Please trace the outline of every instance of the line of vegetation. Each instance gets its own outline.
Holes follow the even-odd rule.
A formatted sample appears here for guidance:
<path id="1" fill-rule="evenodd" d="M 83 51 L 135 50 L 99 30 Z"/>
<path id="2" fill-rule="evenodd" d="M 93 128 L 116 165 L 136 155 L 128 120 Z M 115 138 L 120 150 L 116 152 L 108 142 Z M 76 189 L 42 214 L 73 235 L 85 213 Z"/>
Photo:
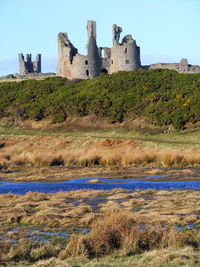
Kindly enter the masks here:
<path id="1" fill-rule="evenodd" d="M 125 140 L 115 139 L 103 139 L 105 140 L 91 142 L 86 140 L 81 143 L 78 139 L 79 145 L 75 142 L 69 141 L 71 139 L 46 136 L 37 136 L 33 138 L 26 138 L 24 136 L 17 138 L 7 138 L 0 140 L 0 170 L 9 168 L 18 167 L 36 166 L 40 167 L 59 166 L 65 166 L 70 167 L 74 166 L 83 167 L 93 167 L 97 166 L 101 167 L 118 166 L 161 166 L 166 168 L 179 167 L 200 167 L 200 148 L 194 148 L 174 149 L 170 148 L 142 147 L 140 141 L 129 139 Z"/>
<path id="2" fill-rule="evenodd" d="M 133 72 L 120 72 L 115 74 L 109 75 L 102 74 L 101 76 L 91 80 L 77 81 L 70 81 L 65 78 L 57 77 L 40 80 L 28 80 L 20 82 L 4 82 L 0 83 L 0 118 L 6 116 L 15 118 L 41 120 L 45 118 L 51 118 L 52 122 L 56 123 L 65 121 L 69 115 L 85 116 L 92 114 L 102 117 L 106 117 L 111 123 L 121 122 L 127 118 L 133 119 L 142 116 L 148 119 L 150 123 L 162 126 L 172 125 L 177 129 L 183 128 L 187 122 L 195 123 L 199 121 L 200 115 L 199 105 L 200 103 L 200 74 L 181 74 L 171 70 L 158 70 L 137 70 Z"/>

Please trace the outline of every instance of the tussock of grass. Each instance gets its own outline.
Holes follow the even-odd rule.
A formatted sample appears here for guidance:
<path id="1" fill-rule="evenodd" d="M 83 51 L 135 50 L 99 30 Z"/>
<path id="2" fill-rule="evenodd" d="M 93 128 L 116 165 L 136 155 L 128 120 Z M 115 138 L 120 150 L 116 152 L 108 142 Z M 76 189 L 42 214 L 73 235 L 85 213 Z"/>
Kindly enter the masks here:
<path id="1" fill-rule="evenodd" d="M 57 251 L 55 247 L 50 244 L 45 244 L 45 245 L 32 249 L 30 253 L 30 258 L 31 256 L 32 260 L 36 261 L 47 258 L 53 257 L 57 255 Z"/>
<path id="2" fill-rule="evenodd" d="M 82 255 L 86 256 L 90 258 L 96 256 L 101 256 L 109 254 L 115 249 L 119 249 L 123 233 L 127 231 L 131 224 L 132 219 L 129 213 L 123 212 L 119 213 L 118 211 L 113 213 L 105 213 L 105 215 L 94 223 L 92 227 L 92 231 L 87 236 L 81 235 L 75 236 L 70 242 L 67 247 L 65 251 L 61 253 L 61 258 L 69 257 L 73 256 Z"/>
<path id="3" fill-rule="evenodd" d="M 199 248 L 200 244 L 200 234 L 189 231 L 184 231 L 178 232 L 173 229 L 163 229 L 161 225 L 153 226 L 146 226 L 144 230 L 134 225 L 134 222 L 132 214 L 127 212 L 122 212 L 118 211 L 105 213 L 102 218 L 97 219 L 92 226 L 92 231 L 87 235 L 75 235 L 71 240 L 64 251 L 61 252 L 60 257 L 62 259 L 72 257 L 76 257 L 81 255 L 90 258 L 108 255 L 113 253 L 116 250 L 121 250 L 124 254 L 129 255 L 151 250 L 168 247 L 177 249 L 187 246 L 191 246 L 194 248 Z"/>

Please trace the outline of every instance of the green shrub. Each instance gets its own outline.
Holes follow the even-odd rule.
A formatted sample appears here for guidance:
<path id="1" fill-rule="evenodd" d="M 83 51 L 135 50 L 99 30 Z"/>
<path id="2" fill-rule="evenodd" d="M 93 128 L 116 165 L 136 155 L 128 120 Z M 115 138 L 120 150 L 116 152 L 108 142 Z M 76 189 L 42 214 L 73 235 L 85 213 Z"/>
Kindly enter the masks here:
<path id="1" fill-rule="evenodd" d="M 59 123 L 64 121 L 70 115 L 85 116 L 91 114 L 99 116 L 107 117 L 110 122 L 122 122 L 126 117 L 133 118 L 140 116 L 144 117 L 152 123 L 163 126 L 172 124 L 176 129 L 180 129 L 184 128 L 185 124 L 190 121 L 194 123 L 198 121 L 200 117 L 199 104 L 200 106 L 200 74 L 181 74 L 171 70 L 163 70 L 159 69 L 153 70 L 147 70 L 139 69 L 132 72 L 120 72 L 110 75 L 101 75 L 95 79 L 87 80 L 69 81 L 65 78 L 57 77 L 49 78 L 42 80 L 25 80 L 21 82 L 4 82 L 0 83 L 0 117 L 8 116 L 19 117 L 23 119 L 29 118 L 36 120 L 40 120 L 47 117 L 51 119 L 53 123 Z"/>

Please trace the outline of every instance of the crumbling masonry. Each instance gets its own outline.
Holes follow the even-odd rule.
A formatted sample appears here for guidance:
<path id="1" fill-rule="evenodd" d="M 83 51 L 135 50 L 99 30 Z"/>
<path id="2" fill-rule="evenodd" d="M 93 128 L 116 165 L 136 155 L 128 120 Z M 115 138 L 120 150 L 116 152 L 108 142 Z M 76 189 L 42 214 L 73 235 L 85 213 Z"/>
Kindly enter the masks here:
<path id="1" fill-rule="evenodd" d="M 69 79 L 84 79 L 93 78 L 97 76 L 102 72 L 111 74 L 112 73 L 120 71 L 131 71 L 141 67 L 140 58 L 140 47 L 136 46 L 136 42 L 131 35 L 127 35 L 122 39 L 122 43 L 120 43 L 120 35 L 122 31 L 122 28 L 117 26 L 118 25 L 113 25 L 113 48 L 102 47 L 98 47 L 96 41 L 96 22 L 91 20 L 87 23 L 88 40 L 87 49 L 87 54 L 88 55 L 84 56 L 78 53 L 78 49 L 71 43 L 68 37 L 67 33 L 58 33 L 58 58 L 57 75 L 65 77 Z"/>
<path id="2" fill-rule="evenodd" d="M 36 60 L 32 62 L 31 54 L 26 54 L 26 60 L 25 62 L 24 57 L 22 53 L 20 53 L 19 55 L 18 53 L 19 63 L 19 74 L 21 75 L 25 75 L 31 73 L 41 73 L 41 54 L 39 54 L 36 56 Z"/>
<path id="3" fill-rule="evenodd" d="M 88 42 L 87 45 L 87 55 L 81 55 L 76 47 L 69 40 L 67 33 L 58 33 L 58 54 L 57 75 L 71 79 L 84 79 L 93 78 L 100 75 L 101 72 L 111 74 L 120 71 L 132 71 L 138 68 L 153 69 L 171 69 L 181 73 L 200 73 L 200 66 L 188 64 L 187 59 L 183 59 L 178 63 L 159 63 L 146 66 L 142 66 L 140 60 L 140 48 L 132 37 L 132 35 L 126 35 L 120 43 L 120 36 L 123 29 L 115 24 L 112 27 L 113 48 L 103 47 L 98 47 L 96 40 L 96 22 L 90 19 L 87 23 Z M 34 76 L 38 73 L 41 74 L 41 54 L 36 55 L 36 60 L 32 62 L 31 54 L 26 54 L 26 61 L 24 60 L 24 56 L 20 52 L 19 57 L 19 74 L 25 77 L 33 74 Z"/>
<path id="4" fill-rule="evenodd" d="M 88 39 L 87 50 L 87 55 L 85 56 L 78 53 L 78 49 L 70 42 L 67 33 L 58 33 L 58 56 L 57 75 L 65 77 L 69 79 L 85 79 L 97 77 L 102 72 L 111 74 L 120 71 L 131 71 L 137 68 L 154 69 L 171 69 L 181 73 L 200 73 L 200 66 L 188 64 L 187 59 L 183 59 L 178 63 L 160 63 L 147 66 L 141 66 L 140 57 L 140 48 L 132 37 L 131 35 L 126 35 L 120 43 L 120 35 L 123 29 L 114 24 L 112 28 L 113 36 L 113 48 L 103 47 L 98 47 L 96 41 L 96 22 L 91 20 L 87 24 Z"/>
<path id="5" fill-rule="evenodd" d="M 182 60 L 178 63 L 161 63 L 153 64 L 147 67 L 150 69 L 169 69 L 174 70 L 180 73 L 200 73 L 200 66 L 196 65 L 192 65 L 188 64 L 188 60 L 186 59 L 180 59 Z"/>

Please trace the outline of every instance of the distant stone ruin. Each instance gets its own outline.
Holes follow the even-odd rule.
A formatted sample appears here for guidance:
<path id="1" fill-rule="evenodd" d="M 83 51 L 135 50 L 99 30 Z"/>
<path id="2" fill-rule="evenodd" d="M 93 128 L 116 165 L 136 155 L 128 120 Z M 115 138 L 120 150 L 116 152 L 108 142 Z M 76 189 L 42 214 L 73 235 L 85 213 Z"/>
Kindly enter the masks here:
<path id="1" fill-rule="evenodd" d="M 132 37 L 131 35 L 127 35 L 123 38 L 120 44 L 120 35 L 122 31 L 122 28 L 117 26 L 118 25 L 113 25 L 112 31 L 113 31 L 113 48 L 103 47 L 98 47 L 96 40 L 96 22 L 90 19 L 87 23 L 88 42 L 87 47 L 87 55 L 85 56 L 78 53 L 78 49 L 71 43 L 68 37 L 67 33 L 58 33 L 58 56 L 57 75 L 71 79 L 84 79 L 93 78 L 100 75 L 100 73 L 109 73 L 109 74 L 120 71 L 131 71 L 141 67 L 140 58 L 140 47 L 136 45 L 136 41 Z"/>
<path id="2" fill-rule="evenodd" d="M 187 59 L 183 59 L 178 63 L 161 63 L 153 64 L 147 67 L 150 69 L 159 69 L 157 68 L 164 69 L 168 69 L 175 70 L 180 73 L 200 73 L 200 66 L 196 65 L 192 65 L 188 64 L 188 60 Z"/>
<path id="3" fill-rule="evenodd" d="M 44 73 L 41 72 L 41 54 L 36 55 L 36 60 L 32 62 L 32 58 L 31 54 L 26 54 L 26 61 L 23 54 L 21 53 L 18 54 L 19 64 L 19 73 L 7 74 L 9 75 L 2 76 L 0 77 L 0 81 L 8 81 L 26 79 L 43 79 L 49 77 L 53 77 L 57 74 L 52 72 Z"/>
<path id="4" fill-rule="evenodd" d="M 36 59 L 35 61 L 32 61 L 31 54 L 26 54 L 26 60 L 25 62 L 24 56 L 21 52 L 19 55 L 18 53 L 19 63 L 19 74 L 22 75 L 26 75 L 30 73 L 41 73 L 41 54 L 37 54 Z"/>

